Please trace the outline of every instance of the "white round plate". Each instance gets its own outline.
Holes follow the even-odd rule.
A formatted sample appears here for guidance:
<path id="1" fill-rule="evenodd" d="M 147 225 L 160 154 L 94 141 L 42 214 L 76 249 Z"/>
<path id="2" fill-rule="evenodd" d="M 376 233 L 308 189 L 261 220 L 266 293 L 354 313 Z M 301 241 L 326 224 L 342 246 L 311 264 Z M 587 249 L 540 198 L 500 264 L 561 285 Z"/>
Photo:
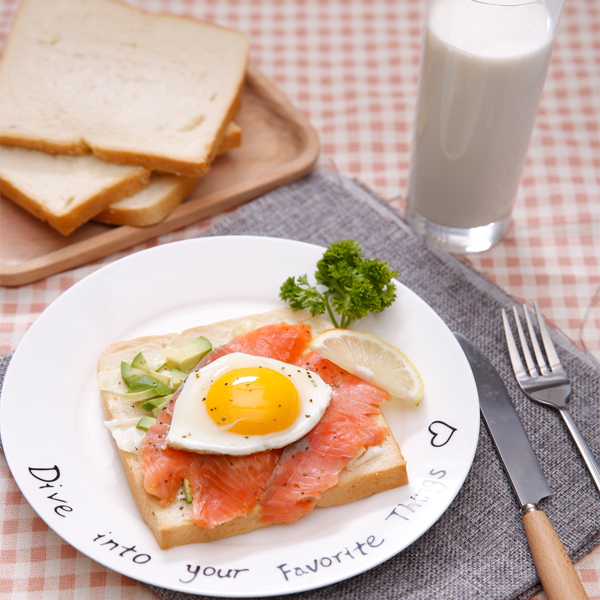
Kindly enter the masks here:
<path id="1" fill-rule="evenodd" d="M 166 333 L 281 307 L 279 287 L 287 277 L 313 273 L 324 248 L 298 242 L 263 237 L 234 236 L 194 239 L 151 248 L 108 265 L 71 287 L 43 312 L 24 337 L 11 362 L 3 387 L 0 418 L 3 447 L 13 476 L 31 506 L 55 532 L 88 557 L 131 578 L 169 589 L 221 597 L 258 597 L 306 591 L 352 577 L 383 562 L 413 543 L 440 518 L 460 489 L 470 469 L 477 444 L 480 420 L 477 392 L 468 362 L 451 332 L 435 312 L 414 293 L 399 283 L 396 303 L 384 312 L 355 323 L 354 327 L 380 336 L 404 351 L 423 375 L 426 392 L 417 409 L 387 402 L 383 410 L 408 463 L 409 485 L 338 507 L 318 509 L 291 525 L 280 525 L 208 543 L 161 550 L 140 515 L 130 493 L 115 446 L 107 429 L 96 381 L 96 361 L 105 347 L 114 342 L 146 335 Z"/>

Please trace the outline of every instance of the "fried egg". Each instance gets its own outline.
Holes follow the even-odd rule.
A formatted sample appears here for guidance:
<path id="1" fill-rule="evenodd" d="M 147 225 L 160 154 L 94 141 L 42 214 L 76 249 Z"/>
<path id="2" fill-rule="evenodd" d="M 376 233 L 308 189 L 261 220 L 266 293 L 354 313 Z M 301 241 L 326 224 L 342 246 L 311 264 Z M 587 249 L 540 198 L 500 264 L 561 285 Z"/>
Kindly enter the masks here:
<path id="1" fill-rule="evenodd" d="M 331 400 L 331 388 L 315 373 L 303 368 L 272 359 L 240 353 L 231 353 L 190 374 L 186 380 L 174 408 L 171 426 L 166 439 L 167 446 L 202 453 L 243 455 L 286 446 L 306 435 L 321 419 Z"/>

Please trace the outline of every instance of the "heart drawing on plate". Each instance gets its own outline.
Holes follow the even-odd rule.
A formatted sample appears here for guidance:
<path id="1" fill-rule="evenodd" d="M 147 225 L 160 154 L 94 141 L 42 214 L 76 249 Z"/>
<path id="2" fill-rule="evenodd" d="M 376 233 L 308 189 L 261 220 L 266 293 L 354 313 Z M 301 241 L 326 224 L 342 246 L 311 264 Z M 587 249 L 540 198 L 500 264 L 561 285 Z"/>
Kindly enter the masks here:
<path id="1" fill-rule="evenodd" d="M 428 428 L 429 432 L 432 434 L 431 445 L 435 447 L 441 447 L 447 444 L 450 440 L 452 436 L 457 429 L 441 421 L 433 421 Z"/>

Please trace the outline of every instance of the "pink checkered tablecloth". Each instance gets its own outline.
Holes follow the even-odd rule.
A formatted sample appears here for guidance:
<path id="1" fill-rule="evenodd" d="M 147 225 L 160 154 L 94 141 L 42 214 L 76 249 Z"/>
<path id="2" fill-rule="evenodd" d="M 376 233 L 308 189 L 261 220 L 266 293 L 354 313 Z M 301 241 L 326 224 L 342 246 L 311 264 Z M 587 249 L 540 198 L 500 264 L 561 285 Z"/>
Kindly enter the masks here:
<path id="1" fill-rule="evenodd" d="M 401 212 L 406 190 L 416 93 L 423 12 L 423 0 L 128 0 L 146 10 L 186 14 L 242 29 L 252 42 L 252 59 L 314 124 L 322 144 L 320 163 L 363 181 Z M 580 346 L 600 360 L 600 2 L 596 0 L 565 0 L 563 15 L 510 230 L 504 240 L 489 251 L 469 258 L 470 262 L 513 296 L 540 304 L 544 314 Z M 99 565 L 70 547 L 48 528 L 24 500 L 0 454 L 1 487 L 0 590 L 1 598 L 111 598 L 146 599 L 155 598 L 148 588 Z M 0 353 L 14 349 L 39 314 L 66 289 L 101 266 L 146 246 L 194 237 L 209 223 L 202 222 L 94 263 L 20 288 L 0 288 Z M 576 564 L 590 599 L 600 600 L 600 547 Z M 17 4 L 16 0 L 0 0 L 0 41 L 4 40 Z"/>

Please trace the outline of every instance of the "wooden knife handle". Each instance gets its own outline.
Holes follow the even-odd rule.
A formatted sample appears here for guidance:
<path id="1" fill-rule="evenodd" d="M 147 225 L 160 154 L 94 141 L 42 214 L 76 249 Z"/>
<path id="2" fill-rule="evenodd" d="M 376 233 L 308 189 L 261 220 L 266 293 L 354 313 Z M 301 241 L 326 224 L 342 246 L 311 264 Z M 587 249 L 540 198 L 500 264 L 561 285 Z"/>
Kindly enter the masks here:
<path id="1" fill-rule="evenodd" d="M 573 565 L 552 525 L 544 512 L 536 508 L 523 514 L 523 521 L 530 548 L 542 586 L 549 600 L 588 600 L 588 597 Z"/>

